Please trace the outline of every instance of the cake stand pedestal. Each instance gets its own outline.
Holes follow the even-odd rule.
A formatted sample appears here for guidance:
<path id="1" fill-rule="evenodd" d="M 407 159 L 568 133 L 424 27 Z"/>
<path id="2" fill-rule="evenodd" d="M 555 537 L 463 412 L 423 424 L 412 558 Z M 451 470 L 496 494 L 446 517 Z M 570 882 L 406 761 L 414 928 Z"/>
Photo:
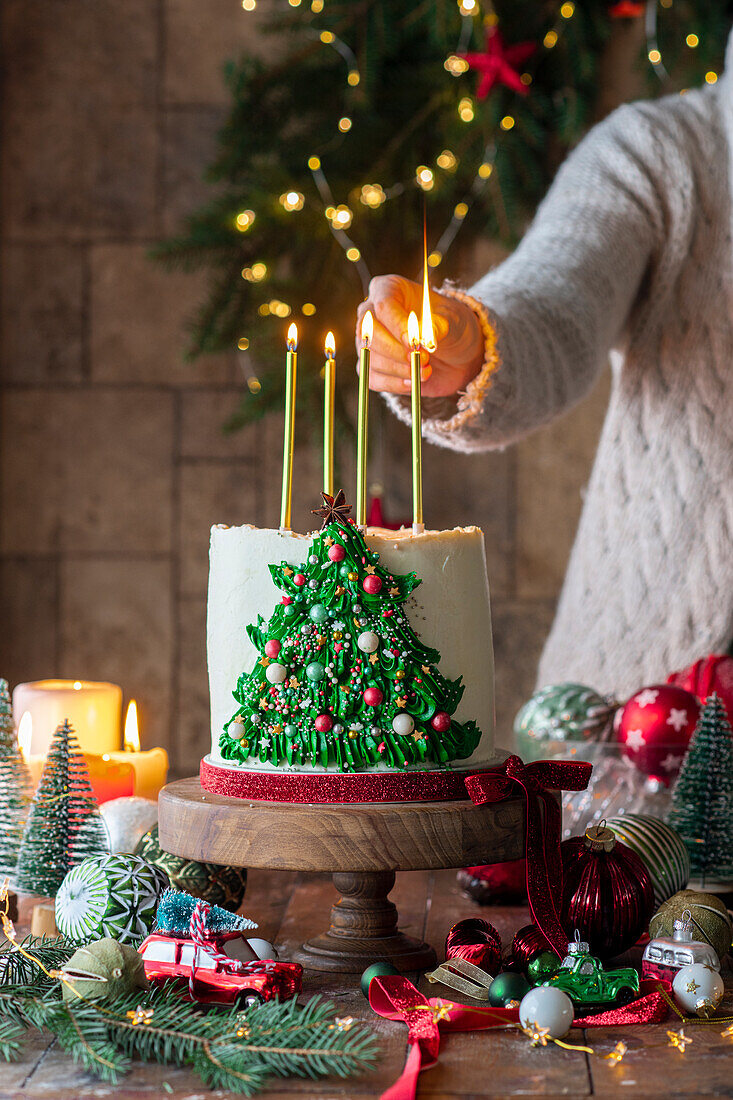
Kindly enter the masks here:
<path id="1" fill-rule="evenodd" d="M 387 960 L 402 972 L 426 968 L 437 963 L 434 948 L 399 931 L 397 908 L 388 899 L 398 870 L 449 868 L 518 859 L 524 856 L 525 804 L 523 797 L 477 807 L 470 801 L 322 804 L 257 801 L 223 796 L 203 790 L 197 777 L 169 783 L 159 795 L 159 840 L 165 851 L 195 860 L 234 866 L 331 873 L 339 898 L 331 909 L 329 930 L 304 944 L 294 959 L 312 970 L 359 973 L 374 961 Z"/>

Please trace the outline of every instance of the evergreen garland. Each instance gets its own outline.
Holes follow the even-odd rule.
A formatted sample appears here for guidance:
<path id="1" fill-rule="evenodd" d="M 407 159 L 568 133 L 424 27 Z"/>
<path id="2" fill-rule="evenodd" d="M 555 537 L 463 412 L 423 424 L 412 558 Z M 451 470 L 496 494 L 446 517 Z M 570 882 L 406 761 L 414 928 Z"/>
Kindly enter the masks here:
<path id="1" fill-rule="evenodd" d="M 89 856 L 109 855 L 105 828 L 90 783 L 87 765 L 72 727 L 66 720 L 56 730 L 50 746 L 39 786 L 32 804 L 19 852 L 15 880 L 18 890 L 54 897 L 67 872 Z"/>
<path id="2" fill-rule="evenodd" d="M 423 204 L 426 208 L 430 259 L 441 275 L 458 276 L 462 259 L 450 242 L 485 237 L 516 243 L 561 161 L 596 118 L 600 61 L 614 22 L 613 5 L 601 0 L 471 0 L 461 6 L 454 0 L 333 0 L 290 7 L 261 0 L 260 13 L 271 3 L 272 58 L 231 60 L 224 71 L 232 103 L 208 177 L 212 198 L 188 217 L 179 235 L 160 244 L 153 254 L 172 265 L 210 272 L 210 293 L 192 322 L 189 355 L 248 348 L 240 358 L 250 388 L 231 426 L 240 426 L 282 404 L 285 317 L 298 319 L 304 362 L 320 363 L 325 329 L 335 330 L 338 355 L 353 362 L 353 316 L 371 275 L 392 271 L 417 276 L 421 266 Z M 660 21 L 638 57 L 652 95 L 697 85 L 720 70 L 729 14 L 721 0 L 676 0 L 650 12 Z M 500 32 L 504 49 L 530 44 L 534 49 L 514 51 L 515 87 L 497 82 L 482 99 L 478 93 L 481 73 L 462 56 L 487 50 L 486 35 Z M 298 409 L 304 431 L 321 422 L 322 384 L 317 370 L 304 370 L 298 379 Z M 345 387 L 340 383 L 336 399 L 343 404 Z"/>
<path id="3" fill-rule="evenodd" d="M 724 705 L 717 694 L 712 694 L 706 701 L 672 792 L 672 807 L 667 821 L 679 832 L 689 851 L 692 872 L 704 880 L 706 876 L 729 876 L 733 871 L 733 733 Z"/>
<path id="4" fill-rule="evenodd" d="M 10 696 L 7 681 L 0 678 L 0 881 L 6 876 L 13 876 L 32 797 L 32 781 L 18 744 L 14 723 Z"/>

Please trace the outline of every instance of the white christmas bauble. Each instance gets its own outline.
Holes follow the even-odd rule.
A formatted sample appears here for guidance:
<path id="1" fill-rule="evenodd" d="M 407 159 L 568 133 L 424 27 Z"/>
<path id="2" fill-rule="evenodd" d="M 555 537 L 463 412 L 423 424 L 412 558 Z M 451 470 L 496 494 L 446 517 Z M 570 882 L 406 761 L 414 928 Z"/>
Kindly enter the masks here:
<path id="1" fill-rule="evenodd" d="M 550 1039 L 559 1039 L 564 1037 L 572 1025 L 574 1017 L 573 1003 L 568 995 L 561 990 L 546 986 L 537 986 L 524 996 L 519 1006 L 519 1018 L 523 1027 L 532 1029 L 536 1027 Z"/>
<path id="2" fill-rule="evenodd" d="M 408 714 L 403 712 L 396 715 L 392 723 L 393 731 L 400 736 L 408 736 L 414 731 L 414 719 Z"/>
<path id="3" fill-rule="evenodd" d="M 248 938 L 247 942 L 254 952 L 257 957 L 262 960 L 276 960 L 278 957 L 277 951 L 272 944 L 265 940 L 260 938 Z"/>
<path id="4" fill-rule="evenodd" d="M 357 643 L 359 649 L 365 653 L 372 653 L 376 651 L 379 645 L 379 638 L 377 634 L 371 631 L 365 631 L 358 636 Z"/>
<path id="5" fill-rule="evenodd" d="M 674 997 L 679 1007 L 689 1014 L 693 1013 L 702 1016 L 712 1015 L 722 1000 L 725 983 L 718 972 L 701 963 L 693 963 L 683 966 L 677 973 L 673 982 Z"/>
<path id="6" fill-rule="evenodd" d="M 106 829 L 108 846 L 111 854 L 132 854 L 143 835 L 158 823 L 158 807 L 156 801 L 136 796 L 124 796 L 104 802 L 99 809 Z"/>
<path id="7" fill-rule="evenodd" d="M 286 666 L 276 662 L 273 662 L 266 666 L 266 678 L 270 684 L 278 684 L 284 682 L 287 674 Z"/>

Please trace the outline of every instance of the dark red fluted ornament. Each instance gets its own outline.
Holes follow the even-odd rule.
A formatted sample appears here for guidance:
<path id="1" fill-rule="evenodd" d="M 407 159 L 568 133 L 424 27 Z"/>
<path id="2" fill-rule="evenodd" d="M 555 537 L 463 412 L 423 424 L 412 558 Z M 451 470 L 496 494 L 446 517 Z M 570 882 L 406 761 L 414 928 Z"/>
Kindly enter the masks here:
<path id="1" fill-rule="evenodd" d="M 649 873 L 637 855 L 625 845 L 617 841 L 615 834 L 602 823 L 586 830 L 585 836 L 572 838 L 562 843 L 563 890 L 561 912 L 562 920 L 570 940 L 578 930 L 582 939 L 589 942 L 592 952 L 603 958 L 612 958 L 632 946 L 646 929 L 654 910 L 654 891 Z"/>
<path id="2" fill-rule="evenodd" d="M 668 684 L 657 684 L 642 689 L 630 698 L 615 714 L 614 727 L 616 738 L 624 747 L 624 753 L 641 772 L 666 786 L 670 786 L 678 773 L 700 713 L 700 704 L 694 695 L 680 687 Z"/>
<path id="3" fill-rule="evenodd" d="M 446 960 L 457 958 L 466 960 L 495 976 L 501 968 L 501 938 L 496 929 L 488 922 L 480 918 L 467 918 L 456 923 L 447 933 L 445 950 Z"/>
<path id="4" fill-rule="evenodd" d="M 526 971 L 528 966 L 532 959 L 542 952 L 553 949 L 549 942 L 536 925 L 530 924 L 523 927 L 515 934 L 512 944 L 512 961 L 521 971 Z"/>

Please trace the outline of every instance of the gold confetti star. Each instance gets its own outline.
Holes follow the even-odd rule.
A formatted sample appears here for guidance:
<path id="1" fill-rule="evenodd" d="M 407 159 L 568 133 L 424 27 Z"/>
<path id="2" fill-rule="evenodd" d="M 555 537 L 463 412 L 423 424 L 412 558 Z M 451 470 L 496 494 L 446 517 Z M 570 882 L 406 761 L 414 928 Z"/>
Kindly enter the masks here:
<path id="1" fill-rule="evenodd" d="M 396 705 L 401 709 L 405 707 L 407 703 L 407 700 L 405 696 L 401 696 L 396 699 Z"/>
<path id="2" fill-rule="evenodd" d="M 259 701 L 259 707 L 264 710 L 268 709 L 268 702 L 266 698 L 261 698 Z"/>
<path id="3" fill-rule="evenodd" d="M 686 991 L 690 993 L 694 993 L 701 987 L 699 983 L 696 983 L 694 979 L 691 979 L 686 986 Z"/>
<path id="4" fill-rule="evenodd" d="M 366 573 L 371 575 L 375 574 L 375 568 L 373 565 L 369 565 L 365 567 L 365 571 Z"/>
<path id="5" fill-rule="evenodd" d="M 530 1039 L 533 1046 L 547 1046 L 550 1029 L 549 1027 L 540 1027 L 536 1021 L 528 1021 L 527 1025 L 521 1029 Z"/>
<path id="6" fill-rule="evenodd" d="M 266 667 L 270 664 L 270 660 L 268 657 L 264 656 L 260 659 L 259 663 L 262 667 Z"/>
<path id="7" fill-rule="evenodd" d="M 605 1059 L 609 1061 L 611 1065 L 615 1065 L 622 1061 L 623 1058 L 628 1049 L 627 1045 L 623 1041 L 619 1041 L 614 1049 L 609 1054 L 605 1055 Z"/>
<path id="8" fill-rule="evenodd" d="M 345 590 L 344 586 L 338 584 L 335 590 L 335 594 L 336 596 L 340 596 L 344 594 Z"/>
<path id="9" fill-rule="evenodd" d="M 283 575 L 287 577 L 289 577 L 294 574 L 293 573 L 293 569 L 291 567 L 287 566 L 283 569 Z"/>
<path id="10" fill-rule="evenodd" d="M 372 653 L 369 657 L 369 661 L 373 664 L 377 662 L 378 658 L 378 654 L 375 652 L 376 653 Z"/>
<path id="11" fill-rule="evenodd" d="M 426 674 L 430 672 L 430 667 L 426 665 L 422 665 L 421 667 L 422 671 Z"/>
<path id="12" fill-rule="evenodd" d="M 334 540 L 331 536 L 327 536 L 324 540 L 324 544 L 329 548 L 334 544 Z"/>
<path id="13" fill-rule="evenodd" d="M 667 1034 L 670 1046 L 678 1048 L 683 1054 L 687 1046 L 693 1042 L 692 1038 L 685 1035 L 684 1030 L 682 1029 L 678 1032 L 668 1030 Z"/>
<path id="14" fill-rule="evenodd" d="M 288 685 L 290 688 L 297 689 L 300 685 L 300 683 L 296 677 L 292 676 L 288 681 Z"/>
<path id="15" fill-rule="evenodd" d="M 389 594 L 394 597 L 399 595 L 400 591 L 398 587 L 394 586 L 393 586 L 389 588 Z"/>

